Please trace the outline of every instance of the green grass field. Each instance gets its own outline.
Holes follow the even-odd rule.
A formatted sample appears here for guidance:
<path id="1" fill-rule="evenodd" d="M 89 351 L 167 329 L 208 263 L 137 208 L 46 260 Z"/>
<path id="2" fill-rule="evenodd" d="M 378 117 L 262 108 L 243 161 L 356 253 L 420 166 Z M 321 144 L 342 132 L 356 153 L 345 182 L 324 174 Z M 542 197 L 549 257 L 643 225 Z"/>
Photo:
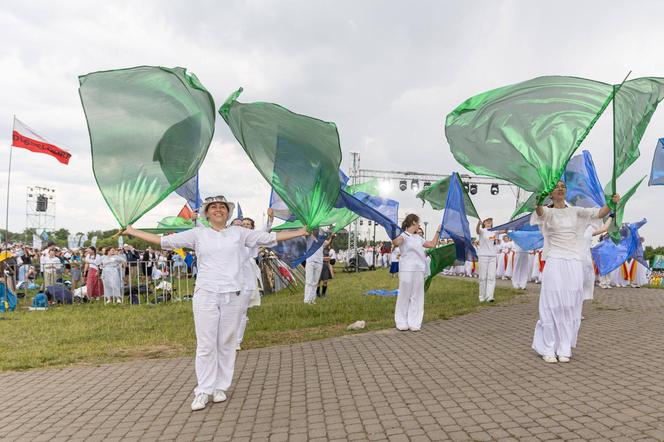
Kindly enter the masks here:
<path id="1" fill-rule="evenodd" d="M 194 355 L 195 339 L 190 301 L 135 306 L 123 305 L 104 305 L 100 302 L 52 307 L 45 311 L 28 311 L 29 299 L 21 301 L 18 311 L 0 315 L 5 317 L 0 323 L 0 371 L 33 369 L 73 365 L 91 365 L 135 359 L 165 358 Z M 365 296 L 364 292 L 371 289 L 397 289 L 398 281 L 383 270 L 358 274 L 347 274 L 337 271 L 335 279 L 331 281 L 327 298 L 317 300 L 317 305 L 304 305 L 301 289 L 292 294 L 287 290 L 263 297 L 262 307 L 249 309 L 249 321 L 242 349 L 288 344 L 350 334 L 345 328 L 354 321 L 365 320 L 367 324 L 365 331 L 392 328 L 395 297 Z M 462 315 L 481 308 L 477 298 L 477 281 L 439 277 L 435 279 L 425 299 L 425 322 Z M 521 293 L 515 290 L 496 288 L 496 304 Z"/>

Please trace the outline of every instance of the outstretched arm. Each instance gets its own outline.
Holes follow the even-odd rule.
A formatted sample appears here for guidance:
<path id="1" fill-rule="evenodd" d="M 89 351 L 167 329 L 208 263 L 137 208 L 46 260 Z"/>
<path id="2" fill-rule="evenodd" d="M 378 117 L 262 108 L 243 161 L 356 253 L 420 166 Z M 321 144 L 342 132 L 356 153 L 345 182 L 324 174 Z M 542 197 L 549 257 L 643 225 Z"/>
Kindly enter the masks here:
<path id="1" fill-rule="evenodd" d="M 435 233 L 434 239 L 433 239 L 429 241 L 425 241 L 423 245 L 427 248 L 433 248 L 437 247 L 439 242 L 441 229 L 442 226 L 439 225 L 439 226 Z"/>
<path id="2" fill-rule="evenodd" d="M 151 233 L 146 232 L 136 229 L 132 225 L 128 225 L 122 233 L 123 234 L 127 234 L 132 236 L 138 238 L 155 245 L 161 245 L 161 236 Z"/>

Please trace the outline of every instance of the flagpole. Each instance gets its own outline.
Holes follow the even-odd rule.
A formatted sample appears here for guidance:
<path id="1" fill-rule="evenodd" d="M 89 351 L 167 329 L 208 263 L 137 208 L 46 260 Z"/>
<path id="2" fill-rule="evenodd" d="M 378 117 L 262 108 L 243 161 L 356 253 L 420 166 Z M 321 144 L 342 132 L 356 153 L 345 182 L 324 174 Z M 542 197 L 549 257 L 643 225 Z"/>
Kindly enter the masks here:
<path id="1" fill-rule="evenodd" d="M 10 194 L 11 172 L 12 159 L 13 153 L 13 148 L 10 144 L 10 152 L 8 170 L 7 190 L 6 201 L 6 209 L 5 236 L 4 240 L 5 244 L 5 253 L 8 249 L 8 239 L 9 235 L 8 226 L 9 206 Z"/>

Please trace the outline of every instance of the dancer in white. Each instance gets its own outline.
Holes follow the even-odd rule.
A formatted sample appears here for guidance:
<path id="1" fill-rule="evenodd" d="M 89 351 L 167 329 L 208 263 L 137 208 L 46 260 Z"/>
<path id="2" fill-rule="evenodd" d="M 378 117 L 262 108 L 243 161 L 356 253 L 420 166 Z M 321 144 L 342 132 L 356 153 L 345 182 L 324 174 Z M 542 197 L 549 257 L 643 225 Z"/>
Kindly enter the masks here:
<path id="1" fill-rule="evenodd" d="M 403 331 L 407 330 L 416 331 L 421 330 L 424 310 L 424 279 L 427 268 L 425 252 L 425 248 L 432 248 L 437 246 L 440 232 L 440 226 L 436 232 L 434 240 L 428 241 L 416 233 L 420 227 L 418 215 L 408 214 L 402 224 L 403 233 L 392 241 L 394 246 L 398 246 L 401 253 L 399 264 L 399 287 L 395 310 L 395 318 L 396 328 Z"/>
<path id="2" fill-rule="evenodd" d="M 548 207 L 538 205 L 531 218 L 531 224 L 539 225 L 544 239 L 544 256 L 546 263 L 543 273 L 539 304 L 539 319 L 536 325 L 532 345 L 533 349 L 542 356 L 545 362 L 569 362 L 572 354 L 571 349 L 575 347 L 581 319 L 581 311 L 583 292 L 583 258 L 580 252 L 584 231 L 593 219 L 599 219 L 609 215 L 610 209 L 606 205 L 600 209 L 590 208 L 570 207 L 565 204 L 566 188 L 565 182 L 559 181 L 551 193 L 552 205 Z M 616 204 L 620 198 L 617 194 L 612 199 Z"/>
<path id="3" fill-rule="evenodd" d="M 493 218 L 488 218 L 483 221 L 479 221 L 476 227 L 476 232 L 479 237 L 479 247 L 477 251 L 478 259 L 479 287 L 479 302 L 494 302 L 494 295 L 496 276 L 497 262 L 497 247 L 495 233 L 488 230 L 493 227 Z"/>
<path id="4" fill-rule="evenodd" d="M 120 272 L 124 259 L 118 255 L 116 249 L 112 248 L 109 248 L 101 259 L 102 281 L 104 289 L 104 297 L 105 303 L 115 302 L 118 303 L 122 303 L 123 297 L 122 279 Z"/>
<path id="5" fill-rule="evenodd" d="M 307 304 L 316 304 L 316 294 L 320 280 L 321 273 L 323 269 L 324 255 L 324 248 L 330 244 L 332 238 L 327 238 L 321 245 L 316 251 L 316 252 L 306 259 L 305 272 L 304 303 Z"/>
<path id="6" fill-rule="evenodd" d="M 512 242 L 513 246 L 514 260 L 512 280 L 512 286 L 517 289 L 525 290 L 527 287 L 527 283 L 531 273 L 532 258 L 531 259 L 528 251 L 521 248 L 516 242 Z"/>
<path id="7" fill-rule="evenodd" d="M 232 380 L 236 355 L 236 337 L 241 314 L 242 299 L 240 295 L 243 285 L 242 268 L 245 254 L 244 247 L 273 246 L 275 242 L 308 235 L 306 228 L 274 233 L 251 230 L 235 226 L 227 227 L 227 222 L 235 204 L 228 202 L 222 195 L 205 199 L 199 216 L 205 216 L 211 227 L 196 227 L 190 230 L 162 237 L 135 229 L 130 225 L 122 232 L 168 249 L 187 247 L 195 250 L 198 262 L 198 274 L 192 303 L 197 343 L 195 365 L 198 384 L 194 391 L 195 397 L 190 408 L 195 411 L 205 408 L 211 394 L 215 403 L 226 400 L 226 392 Z"/>
<path id="8" fill-rule="evenodd" d="M 261 300 L 258 282 L 262 276 L 256 260 L 259 252 L 259 247 L 256 245 L 252 247 L 245 247 L 245 254 L 243 268 L 243 276 L 244 286 L 242 290 L 242 310 L 240 322 L 237 335 L 237 343 L 236 350 L 241 350 L 241 346 L 248 321 L 248 310 L 250 306 L 260 306 Z M 243 218 L 241 225 L 244 229 L 254 230 L 255 226 L 254 220 L 250 218 Z M 262 231 L 269 232 L 274 219 L 273 208 L 268 208 L 268 222 Z"/>

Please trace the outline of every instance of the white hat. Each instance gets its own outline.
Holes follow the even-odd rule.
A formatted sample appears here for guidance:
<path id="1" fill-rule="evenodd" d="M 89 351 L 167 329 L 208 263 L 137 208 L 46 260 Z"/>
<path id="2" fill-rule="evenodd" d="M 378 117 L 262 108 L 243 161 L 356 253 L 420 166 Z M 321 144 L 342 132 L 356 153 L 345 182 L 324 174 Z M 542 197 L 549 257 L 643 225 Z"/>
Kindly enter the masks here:
<path id="1" fill-rule="evenodd" d="M 228 219 L 231 219 L 234 210 L 235 204 L 231 202 L 227 201 L 224 195 L 219 195 L 217 196 L 209 197 L 205 199 L 199 213 L 200 217 L 207 219 L 206 214 L 207 209 L 210 204 L 215 203 L 222 203 L 226 205 L 228 209 Z"/>

